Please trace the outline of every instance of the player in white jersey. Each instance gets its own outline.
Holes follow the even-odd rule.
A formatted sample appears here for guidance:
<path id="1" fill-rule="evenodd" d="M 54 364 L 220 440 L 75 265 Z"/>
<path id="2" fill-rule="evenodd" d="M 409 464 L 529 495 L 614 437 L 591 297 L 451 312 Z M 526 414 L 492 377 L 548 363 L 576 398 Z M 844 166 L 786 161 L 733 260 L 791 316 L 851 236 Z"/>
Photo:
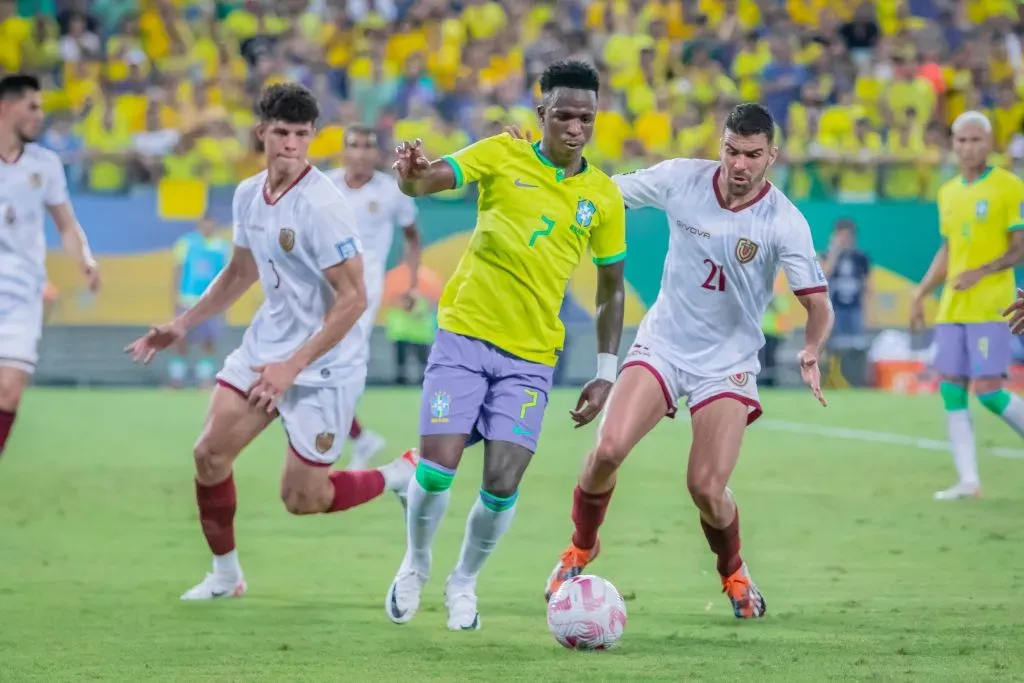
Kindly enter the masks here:
<path id="1" fill-rule="evenodd" d="M 363 504 L 389 489 L 402 496 L 414 472 L 416 456 L 412 451 L 376 470 L 331 472 L 330 466 L 338 459 L 346 431 L 366 378 L 364 341 L 356 323 L 366 306 L 361 249 L 347 202 L 327 177 L 308 163 L 306 156 L 319 112 L 316 98 L 300 84 L 280 84 L 269 87 L 261 97 L 259 137 L 266 149 L 267 170 L 240 183 L 233 200 L 234 248 L 230 262 L 193 307 L 169 323 L 157 327 L 125 349 L 138 361 L 149 362 L 156 353 L 184 337 L 189 329 L 228 308 L 258 280 L 266 298 L 243 337 L 242 345 L 228 356 L 217 379 L 203 430 L 194 448 L 197 502 L 202 529 L 213 555 L 213 572 L 181 597 L 189 601 L 244 594 L 246 587 L 235 547 L 233 522 L 237 503 L 232 464 L 243 449 L 280 414 L 289 441 L 280 491 L 285 506 L 291 514 L 330 513 Z"/>
<path id="2" fill-rule="evenodd" d="M 764 178 L 778 152 L 773 142 L 774 122 L 768 110 L 754 103 L 736 106 L 725 121 L 718 162 L 675 158 L 637 172 L 614 177 L 629 208 L 654 207 L 667 212 L 670 232 L 669 248 L 658 298 L 644 319 L 619 374 L 600 427 L 597 445 L 587 458 L 573 498 L 574 536 L 549 578 L 546 590 L 548 597 L 568 578 L 579 574 L 599 553 L 598 533 L 616 481 L 616 472 L 634 446 L 666 415 L 672 416 L 682 396 L 691 413 L 693 434 L 686 481 L 711 550 L 718 556 L 718 571 L 737 618 L 754 618 L 765 614 L 765 603 L 741 558 L 738 510 L 727 484 L 738 459 L 745 427 L 762 413 L 755 380 L 760 368 L 757 356 L 764 341 L 760 323 L 773 295 L 773 285 L 780 266 L 808 315 L 805 342 L 799 356 L 802 377 L 822 404 L 818 355 L 831 330 L 833 314 L 807 222 L 786 196 Z"/>
<path id="3" fill-rule="evenodd" d="M 392 247 L 395 229 L 400 228 L 404 236 L 406 261 L 410 275 L 408 291 L 412 292 L 416 289 L 420 255 L 420 236 L 416 222 L 417 210 L 413 199 L 403 194 L 393 176 L 376 169 L 380 161 L 380 151 L 375 131 L 367 126 L 353 125 L 346 128 L 344 158 L 345 166 L 327 173 L 346 198 L 355 221 L 363 248 L 364 275 L 368 302 L 367 309 L 357 324 L 365 333 L 367 344 L 364 349 L 368 361 L 370 351 L 369 340 L 380 308 L 384 289 L 387 259 Z M 363 468 L 384 445 L 384 439 L 373 431 L 363 428 L 356 416 L 348 433 L 353 446 L 349 469 Z"/>
<path id="4" fill-rule="evenodd" d="M 69 199 L 63 165 L 56 154 L 34 143 L 42 129 L 44 114 L 41 106 L 40 85 L 35 76 L 11 75 L 0 79 L 0 451 L 1 455 L 13 425 L 22 395 L 35 369 L 43 323 L 46 251 L 44 223 L 48 212 L 59 232 L 66 252 L 76 261 L 93 293 L 100 288 L 99 272 Z"/>

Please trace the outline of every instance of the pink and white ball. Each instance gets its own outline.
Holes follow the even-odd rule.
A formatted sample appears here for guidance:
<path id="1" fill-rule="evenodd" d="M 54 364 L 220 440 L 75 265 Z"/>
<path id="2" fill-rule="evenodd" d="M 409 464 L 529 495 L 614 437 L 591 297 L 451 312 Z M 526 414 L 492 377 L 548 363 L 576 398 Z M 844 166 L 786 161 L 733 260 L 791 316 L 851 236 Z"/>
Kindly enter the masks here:
<path id="1" fill-rule="evenodd" d="M 627 619 L 625 603 L 617 590 L 609 581 L 593 575 L 582 575 L 567 580 L 550 598 L 547 611 L 547 621 L 549 629 L 557 641 L 566 648 L 583 651 L 612 649 L 623 635 Z"/>

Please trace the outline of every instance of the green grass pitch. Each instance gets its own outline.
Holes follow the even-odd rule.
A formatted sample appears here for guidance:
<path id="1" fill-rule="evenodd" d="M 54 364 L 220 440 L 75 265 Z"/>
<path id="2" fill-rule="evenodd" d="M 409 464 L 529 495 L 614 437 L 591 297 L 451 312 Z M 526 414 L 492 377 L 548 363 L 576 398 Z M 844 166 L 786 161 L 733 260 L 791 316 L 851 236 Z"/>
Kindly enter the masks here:
<path id="1" fill-rule="evenodd" d="M 400 505 L 390 496 L 348 513 L 301 518 L 287 516 L 277 497 L 285 439 L 277 426 L 255 443 L 239 462 L 237 537 L 250 592 L 244 599 L 185 605 L 177 597 L 209 571 L 209 555 L 196 521 L 190 453 L 208 398 L 197 392 L 31 389 L 0 467 L 0 681 L 644 681 L 965 681 L 1020 680 L 1024 654 L 1024 461 L 991 455 L 992 447 L 1021 448 L 1011 431 L 975 405 L 985 499 L 950 503 L 932 502 L 931 493 L 952 483 L 954 472 L 947 452 L 838 436 L 797 434 L 786 422 L 944 439 L 939 399 L 836 391 L 824 410 L 805 392 L 764 392 L 765 422 L 750 429 L 733 485 L 742 513 L 743 554 L 768 601 L 769 617 L 757 623 L 740 623 L 731 614 L 683 482 L 689 425 L 666 421 L 636 451 L 624 469 L 602 534 L 604 554 L 592 568 L 628 597 L 629 622 L 620 648 L 610 653 L 578 654 L 561 649 L 546 631 L 542 594 L 545 577 L 569 537 L 571 490 L 595 429 L 574 431 L 568 418 L 574 392 L 554 393 L 539 451 L 522 487 L 517 520 L 480 577 L 482 632 L 450 633 L 444 627 L 442 584 L 456 557 L 466 514 L 479 486 L 480 448 L 468 452 L 456 481 L 453 501 L 435 547 L 434 570 L 419 614 L 410 625 L 393 626 L 382 611 L 385 592 L 405 549 Z M 416 443 L 417 393 L 373 388 L 360 405 L 360 418 L 387 436 L 389 456 Z"/>

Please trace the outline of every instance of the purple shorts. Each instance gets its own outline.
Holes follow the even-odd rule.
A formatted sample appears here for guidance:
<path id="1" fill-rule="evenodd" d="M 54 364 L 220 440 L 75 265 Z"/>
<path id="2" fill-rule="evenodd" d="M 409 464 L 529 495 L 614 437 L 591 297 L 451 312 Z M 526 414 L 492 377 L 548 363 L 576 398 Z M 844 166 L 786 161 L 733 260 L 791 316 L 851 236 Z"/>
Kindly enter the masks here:
<path id="1" fill-rule="evenodd" d="M 216 342 L 224 325 L 224 320 L 223 316 L 215 316 L 199 324 L 188 332 L 187 341 L 191 343 L 201 344 L 206 343 L 212 344 Z M 179 315 L 188 309 L 179 305 L 177 312 Z"/>
<path id="2" fill-rule="evenodd" d="M 937 350 L 933 365 L 934 369 L 941 374 L 947 376 L 973 379 L 1003 377 L 1007 376 L 1012 356 L 1011 346 L 1012 335 L 1006 322 L 987 322 L 962 324 L 952 323 L 937 324 L 935 332 L 935 339 Z"/>
<path id="3" fill-rule="evenodd" d="M 420 436 L 467 434 L 467 446 L 482 440 L 511 442 L 535 452 L 555 368 L 543 364 L 520 359 L 484 341 L 439 329 L 431 350 L 424 377 L 421 401 Z"/>

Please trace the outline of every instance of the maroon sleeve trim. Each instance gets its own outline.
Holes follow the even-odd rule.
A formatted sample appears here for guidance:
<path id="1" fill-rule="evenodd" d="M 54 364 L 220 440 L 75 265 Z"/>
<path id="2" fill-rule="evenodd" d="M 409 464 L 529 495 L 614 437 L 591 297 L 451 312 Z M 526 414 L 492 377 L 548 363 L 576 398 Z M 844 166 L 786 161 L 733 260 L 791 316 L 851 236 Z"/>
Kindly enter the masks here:
<path id="1" fill-rule="evenodd" d="M 792 291 L 795 296 L 802 296 L 819 293 L 826 293 L 828 290 L 827 286 L 817 286 L 796 290 Z"/>

